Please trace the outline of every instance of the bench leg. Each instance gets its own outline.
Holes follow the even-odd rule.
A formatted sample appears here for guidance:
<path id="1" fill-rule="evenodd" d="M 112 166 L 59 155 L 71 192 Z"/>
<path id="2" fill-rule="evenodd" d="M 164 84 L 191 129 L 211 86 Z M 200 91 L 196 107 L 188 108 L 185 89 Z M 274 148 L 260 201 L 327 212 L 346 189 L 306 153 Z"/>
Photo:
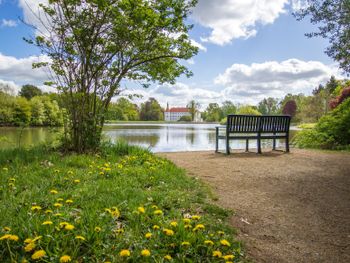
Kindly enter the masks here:
<path id="1" fill-rule="evenodd" d="M 246 152 L 249 152 L 249 139 L 246 139 Z"/>
<path id="2" fill-rule="evenodd" d="M 217 154 L 218 150 L 218 142 L 219 138 L 218 140 L 219 132 L 217 128 L 216 130 L 216 146 L 215 151 Z"/>
<path id="3" fill-rule="evenodd" d="M 259 137 L 257 140 L 257 146 L 258 154 L 261 154 L 262 153 L 261 148 L 261 140 Z"/>
<path id="4" fill-rule="evenodd" d="M 229 146 L 230 148 L 229 143 L 229 139 L 227 135 L 226 140 L 226 154 L 229 155 L 230 153 L 230 149 Z"/>
<path id="5" fill-rule="evenodd" d="M 276 139 L 273 139 L 273 150 L 276 150 Z"/>
<path id="6" fill-rule="evenodd" d="M 286 140 L 286 152 L 289 153 L 290 152 L 289 145 L 289 135 L 287 135 Z"/>

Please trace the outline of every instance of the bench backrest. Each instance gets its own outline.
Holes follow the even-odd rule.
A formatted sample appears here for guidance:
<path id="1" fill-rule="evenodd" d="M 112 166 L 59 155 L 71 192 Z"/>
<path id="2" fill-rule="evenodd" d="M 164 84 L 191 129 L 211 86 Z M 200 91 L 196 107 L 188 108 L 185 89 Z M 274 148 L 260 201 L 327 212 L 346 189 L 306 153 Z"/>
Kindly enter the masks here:
<path id="1" fill-rule="evenodd" d="M 290 116 L 286 115 L 266 115 L 262 116 L 252 115 L 232 115 L 227 115 L 227 131 L 230 133 L 276 133 L 288 133 L 290 124 Z"/>

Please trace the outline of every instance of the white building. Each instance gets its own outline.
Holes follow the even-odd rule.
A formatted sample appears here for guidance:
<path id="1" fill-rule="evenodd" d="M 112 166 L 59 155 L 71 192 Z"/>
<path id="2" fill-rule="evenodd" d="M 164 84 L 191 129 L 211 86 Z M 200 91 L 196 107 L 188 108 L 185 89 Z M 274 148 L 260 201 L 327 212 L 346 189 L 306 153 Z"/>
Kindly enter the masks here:
<path id="1" fill-rule="evenodd" d="M 181 117 L 186 116 L 190 116 L 191 118 L 191 113 L 190 113 L 188 108 L 182 107 L 177 107 L 169 108 L 169 105 L 167 105 L 167 108 L 164 113 L 164 120 L 167 121 L 179 121 Z M 201 117 L 200 112 L 196 112 L 194 119 L 195 122 L 200 122 L 202 121 Z"/>

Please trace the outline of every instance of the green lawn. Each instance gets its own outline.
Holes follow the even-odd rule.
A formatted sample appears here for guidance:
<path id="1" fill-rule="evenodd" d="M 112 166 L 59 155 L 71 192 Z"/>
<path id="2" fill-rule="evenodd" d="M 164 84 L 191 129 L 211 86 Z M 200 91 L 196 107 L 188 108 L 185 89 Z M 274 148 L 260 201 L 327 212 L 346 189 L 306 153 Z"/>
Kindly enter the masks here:
<path id="1" fill-rule="evenodd" d="M 234 240 L 234 230 L 224 222 L 230 212 L 210 204 L 210 191 L 196 179 L 185 176 L 185 172 L 166 160 L 159 158 L 144 150 L 120 144 L 114 147 L 107 147 L 98 155 L 64 155 L 41 148 L 0 151 L 0 262 L 146 262 L 239 262 L 243 259 L 240 244 Z"/>

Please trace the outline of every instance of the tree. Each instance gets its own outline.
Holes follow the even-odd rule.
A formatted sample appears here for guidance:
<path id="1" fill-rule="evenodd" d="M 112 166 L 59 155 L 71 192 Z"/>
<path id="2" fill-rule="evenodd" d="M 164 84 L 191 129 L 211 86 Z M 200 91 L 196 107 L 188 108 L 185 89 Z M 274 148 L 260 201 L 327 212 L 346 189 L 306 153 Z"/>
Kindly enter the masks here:
<path id="1" fill-rule="evenodd" d="M 164 120 L 164 114 L 162 109 L 160 105 L 156 99 L 152 98 L 149 99 L 149 100 L 144 103 L 141 104 L 140 117 L 141 120 L 148 121 L 155 121 Z"/>
<path id="2" fill-rule="evenodd" d="M 17 97 L 15 101 L 13 115 L 13 121 L 15 125 L 29 125 L 31 120 L 31 106 L 27 99 L 23 97 Z"/>
<path id="3" fill-rule="evenodd" d="M 27 84 L 25 85 L 23 85 L 19 93 L 20 96 L 24 97 L 28 100 L 29 100 L 36 96 L 40 96 L 42 95 L 42 91 L 37 87 L 33 85 Z"/>
<path id="4" fill-rule="evenodd" d="M 15 98 L 9 94 L 0 90 L 0 125 L 7 125 L 12 123 L 13 121 L 14 108 L 15 102 Z"/>
<path id="5" fill-rule="evenodd" d="M 199 111 L 200 106 L 201 105 L 193 100 L 191 100 L 187 105 L 187 107 L 191 115 L 191 119 L 193 122 L 195 118 L 195 114 Z"/>
<path id="6" fill-rule="evenodd" d="M 292 118 L 296 115 L 297 109 L 297 105 L 295 101 L 296 100 L 291 100 L 287 101 L 283 108 L 282 113 L 286 115 L 290 115 Z"/>
<path id="7" fill-rule="evenodd" d="M 84 1 L 56 0 L 41 6 L 51 23 L 46 23 L 38 17 L 48 32 L 38 36 L 33 40 L 26 40 L 40 48 L 42 52 L 50 57 L 51 62 L 34 64 L 35 67 L 48 66 L 52 69 L 53 80 L 50 84 L 54 85 L 63 94 L 64 105 L 70 117 L 69 130 L 70 140 L 66 142 L 66 147 L 78 152 L 94 150 L 99 146 L 105 114 L 113 97 L 118 95 L 122 92 L 120 85 L 123 80 L 133 80 L 141 82 L 145 87 L 152 81 L 175 83 L 176 78 L 184 73 L 188 78 L 192 74 L 180 61 L 184 59 L 189 59 L 198 52 L 198 48 L 192 45 L 188 33 L 192 26 L 187 23 L 187 18 L 197 1 L 193 0 L 182 1 L 174 0 L 162 0 L 158 1 L 140 0 L 117 1 L 113 0 L 88 0 Z"/>
<path id="8" fill-rule="evenodd" d="M 40 96 L 36 96 L 30 100 L 31 108 L 31 125 L 38 126 L 40 126 L 44 124 L 45 122 L 45 107 L 41 97 Z"/>
<path id="9" fill-rule="evenodd" d="M 255 107 L 247 105 L 243 106 L 241 106 L 238 110 L 238 114 L 251 115 L 261 115 L 261 114 Z"/>
<path id="10" fill-rule="evenodd" d="M 304 7 L 299 10 L 295 13 L 297 20 L 301 20 L 308 16 L 311 16 L 310 21 L 313 24 L 318 25 L 318 31 L 306 34 L 307 37 L 321 37 L 329 40 L 330 44 L 325 51 L 326 54 L 339 63 L 340 66 L 346 74 L 350 75 L 350 26 L 349 28 L 350 20 L 349 16 L 350 10 L 350 4 L 349 0 L 305 0 Z"/>
<path id="11" fill-rule="evenodd" d="M 217 103 L 209 103 L 209 104 L 206 110 L 206 116 L 205 120 L 209 122 L 218 122 L 224 117 L 221 109 Z"/>
<path id="12" fill-rule="evenodd" d="M 260 113 L 269 115 L 273 114 L 277 114 L 279 109 L 279 103 L 278 99 L 277 99 L 270 97 L 269 98 L 265 98 L 261 101 L 259 102 L 258 106 L 258 110 Z"/>
<path id="13" fill-rule="evenodd" d="M 221 108 L 223 116 L 226 116 L 230 114 L 235 114 L 237 110 L 237 107 L 230 101 L 224 101 L 222 106 Z"/>

